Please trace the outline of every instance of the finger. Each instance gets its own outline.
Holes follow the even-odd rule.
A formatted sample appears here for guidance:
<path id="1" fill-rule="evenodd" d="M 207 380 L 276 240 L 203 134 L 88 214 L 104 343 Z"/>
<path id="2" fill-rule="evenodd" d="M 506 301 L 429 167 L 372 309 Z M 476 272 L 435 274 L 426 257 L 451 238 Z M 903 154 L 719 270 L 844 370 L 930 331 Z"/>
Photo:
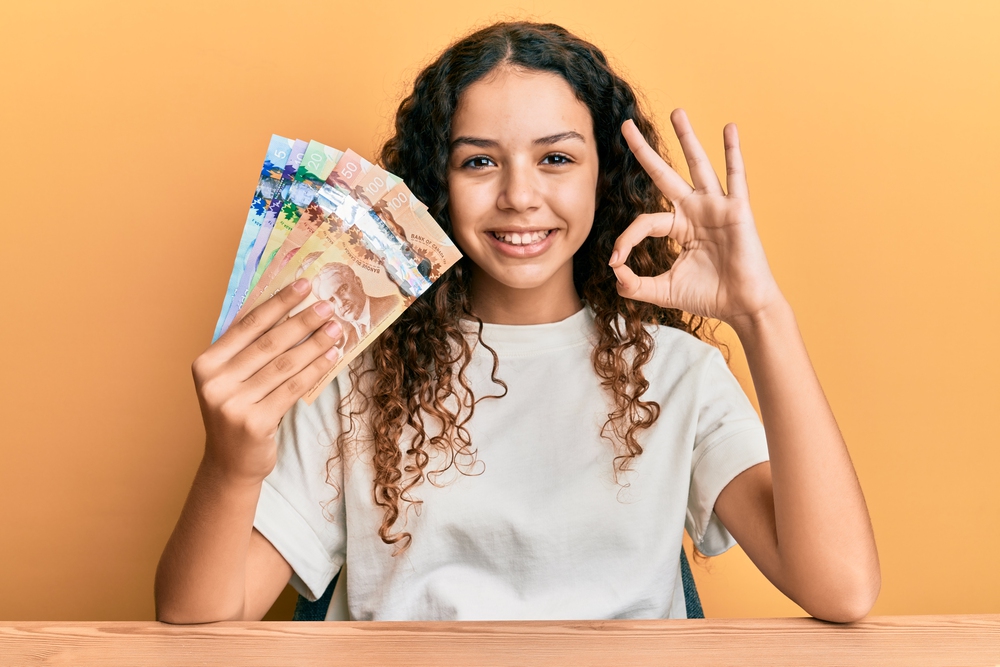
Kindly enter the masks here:
<path id="1" fill-rule="evenodd" d="M 228 365 L 238 380 L 246 380 L 280 355 L 291 349 L 301 342 L 333 316 L 332 304 L 324 300 L 310 306 L 268 331 L 252 342 L 242 351 L 232 358 Z"/>
<path id="2" fill-rule="evenodd" d="M 629 118 L 622 126 L 622 133 L 632 152 L 658 189 L 671 201 L 678 201 L 692 192 L 691 186 L 667 164 L 665 160 L 651 148 L 633 121 Z"/>
<path id="3" fill-rule="evenodd" d="M 749 195 L 744 164 L 741 152 L 737 128 L 734 123 L 728 123 L 723 130 L 727 170 L 727 189 L 729 197 L 748 199 Z"/>
<path id="4" fill-rule="evenodd" d="M 671 114 L 671 121 L 687 161 L 694 186 L 696 190 L 714 194 L 724 194 L 718 178 L 703 148 L 698 140 L 688 119 L 683 109 L 675 109 Z"/>
<path id="5" fill-rule="evenodd" d="M 271 298 L 250 311 L 241 319 L 233 323 L 214 344 L 227 361 L 238 354 L 271 327 L 293 308 L 301 302 L 310 291 L 310 283 L 303 278 L 285 287 Z"/>
<path id="6" fill-rule="evenodd" d="M 671 278 L 669 271 L 656 277 L 637 276 L 628 266 L 623 265 L 613 268 L 617 279 L 617 291 L 623 297 L 655 304 L 667 308 L 673 307 L 669 299 Z"/>
<path id="7" fill-rule="evenodd" d="M 327 353 L 316 358 L 299 372 L 287 379 L 256 404 L 262 409 L 272 414 L 284 414 L 301 398 L 320 382 L 325 376 L 331 372 L 341 359 L 339 347 L 331 347 Z"/>
<path id="8" fill-rule="evenodd" d="M 622 233 L 616 240 L 610 260 L 608 265 L 613 267 L 622 265 L 627 259 L 632 249 L 647 237 L 658 237 L 669 236 L 681 242 L 685 232 L 684 225 L 674 213 L 668 212 L 650 214 L 640 214 Z"/>
<path id="9" fill-rule="evenodd" d="M 262 400 L 290 378 L 299 373 L 309 365 L 325 356 L 328 361 L 335 362 L 340 357 L 340 351 L 335 345 L 344 334 L 339 322 L 334 320 L 326 323 L 313 333 L 307 340 L 275 358 L 245 381 L 249 399 L 254 402 Z"/>

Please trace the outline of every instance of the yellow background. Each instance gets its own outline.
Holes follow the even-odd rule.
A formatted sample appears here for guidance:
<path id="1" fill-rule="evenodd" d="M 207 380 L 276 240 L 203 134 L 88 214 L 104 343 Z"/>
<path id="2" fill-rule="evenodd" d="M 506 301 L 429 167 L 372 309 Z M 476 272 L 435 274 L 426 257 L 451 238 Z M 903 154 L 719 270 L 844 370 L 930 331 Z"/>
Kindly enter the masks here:
<path id="1" fill-rule="evenodd" d="M 256 178 L 271 133 L 315 139 L 370 155 L 386 133 L 396 104 L 417 70 L 450 41 L 496 17 L 528 17 L 556 22 L 597 43 L 644 93 L 663 130 L 671 108 L 684 106 L 718 168 L 722 165 L 721 128 L 727 120 L 739 123 L 756 217 L 773 271 L 791 303 L 860 475 L 874 522 L 885 582 L 875 614 L 1000 612 L 1000 523 L 997 330 L 1000 307 L 998 161 L 1000 154 L 1000 3 L 989 1 L 771 3 L 648 1 L 522 3 L 416 0 L 409 2 L 5 2 L 0 12 L 0 140 L 4 205 L 0 261 L 0 455 L 0 619 L 150 619 L 154 567 L 176 518 L 202 451 L 203 433 L 188 365 L 209 343 Z M 738 548 L 694 570 L 708 616 L 770 616 L 802 613 L 761 577 Z"/>

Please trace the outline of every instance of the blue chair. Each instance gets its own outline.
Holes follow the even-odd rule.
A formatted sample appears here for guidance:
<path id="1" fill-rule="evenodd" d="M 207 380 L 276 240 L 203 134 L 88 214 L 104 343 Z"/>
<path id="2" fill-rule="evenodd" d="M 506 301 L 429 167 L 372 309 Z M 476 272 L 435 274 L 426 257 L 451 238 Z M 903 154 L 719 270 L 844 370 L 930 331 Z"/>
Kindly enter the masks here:
<path id="1" fill-rule="evenodd" d="M 297 600 L 293 620 L 310 621 L 324 621 L 330 604 L 335 586 L 340 573 L 335 576 L 322 596 L 313 603 L 300 595 Z M 691 570 L 683 548 L 680 557 L 683 590 L 688 618 L 705 618 Z"/>

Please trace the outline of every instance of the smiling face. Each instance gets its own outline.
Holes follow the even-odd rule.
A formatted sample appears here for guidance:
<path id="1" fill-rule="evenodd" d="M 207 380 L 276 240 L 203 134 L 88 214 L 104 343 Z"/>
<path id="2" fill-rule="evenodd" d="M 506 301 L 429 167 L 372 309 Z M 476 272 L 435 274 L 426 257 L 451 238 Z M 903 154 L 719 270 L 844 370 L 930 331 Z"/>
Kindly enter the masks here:
<path id="1" fill-rule="evenodd" d="M 448 170 L 449 208 L 456 242 L 473 263 L 474 300 L 478 310 L 484 300 L 531 300 L 549 304 L 553 299 L 568 302 L 569 314 L 579 309 L 579 300 L 572 283 L 572 259 L 591 231 L 596 204 L 598 157 L 590 110 L 578 100 L 569 84 L 557 74 L 504 67 L 471 85 L 463 93 L 452 121 L 451 148 Z"/>

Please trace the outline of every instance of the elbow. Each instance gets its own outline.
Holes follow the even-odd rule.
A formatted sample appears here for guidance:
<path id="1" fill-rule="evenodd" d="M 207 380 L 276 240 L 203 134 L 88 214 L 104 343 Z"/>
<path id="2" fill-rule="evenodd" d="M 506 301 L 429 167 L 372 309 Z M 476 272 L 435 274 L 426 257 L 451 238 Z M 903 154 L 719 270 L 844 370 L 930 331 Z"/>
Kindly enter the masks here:
<path id="1" fill-rule="evenodd" d="M 815 603 L 803 608 L 812 616 L 820 620 L 837 623 L 850 623 L 863 619 L 870 613 L 879 595 L 881 584 L 880 573 L 876 570 L 873 574 L 852 585 L 848 584 L 831 591 L 820 600 Z"/>
<path id="2" fill-rule="evenodd" d="M 156 621 L 173 625 L 190 625 L 224 621 L 233 621 L 248 620 L 243 617 L 243 600 L 239 601 L 239 606 L 226 608 L 219 605 L 217 597 L 207 597 L 203 595 L 192 595 L 190 591 L 186 593 L 182 590 L 178 590 L 176 584 L 172 587 L 163 579 L 158 576 L 154 588 L 154 612 Z"/>
<path id="3" fill-rule="evenodd" d="M 210 623 L 224 621 L 233 621 L 248 620 L 237 615 L 229 616 L 222 616 L 203 614 L 201 615 L 180 609 L 161 608 L 158 604 L 155 611 L 155 617 L 158 622 L 173 625 L 192 625 Z"/>

